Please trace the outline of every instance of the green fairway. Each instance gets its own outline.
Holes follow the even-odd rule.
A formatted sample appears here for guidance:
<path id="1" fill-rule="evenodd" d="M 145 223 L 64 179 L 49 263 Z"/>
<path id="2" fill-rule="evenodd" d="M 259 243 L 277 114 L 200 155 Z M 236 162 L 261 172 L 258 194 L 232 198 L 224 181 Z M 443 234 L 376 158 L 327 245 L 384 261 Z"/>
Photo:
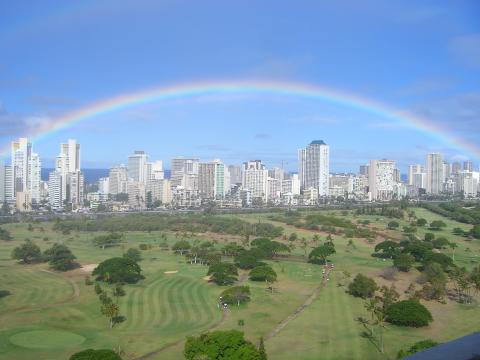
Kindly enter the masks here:
<path id="1" fill-rule="evenodd" d="M 10 337 L 10 342 L 21 347 L 34 349 L 69 348 L 82 344 L 85 340 L 83 336 L 64 331 L 46 330 L 37 330 L 35 331 L 27 331 L 18 333 Z"/>

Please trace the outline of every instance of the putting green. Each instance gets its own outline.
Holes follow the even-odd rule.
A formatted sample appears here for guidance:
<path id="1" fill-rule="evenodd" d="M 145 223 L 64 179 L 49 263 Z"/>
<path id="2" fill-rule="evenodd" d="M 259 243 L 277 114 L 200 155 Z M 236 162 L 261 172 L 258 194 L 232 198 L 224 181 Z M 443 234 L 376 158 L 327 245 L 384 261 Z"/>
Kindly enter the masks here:
<path id="1" fill-rule="evenodd" d="M 20 332 L 10 337 L 10 342 L 18 346 L 26 348 L 40 349 L 63 348 L 68 348 L 82 344 L 86 339 L 82 336 L 71 332 L 54 330 L 37 330 L 33 331 Z"/>

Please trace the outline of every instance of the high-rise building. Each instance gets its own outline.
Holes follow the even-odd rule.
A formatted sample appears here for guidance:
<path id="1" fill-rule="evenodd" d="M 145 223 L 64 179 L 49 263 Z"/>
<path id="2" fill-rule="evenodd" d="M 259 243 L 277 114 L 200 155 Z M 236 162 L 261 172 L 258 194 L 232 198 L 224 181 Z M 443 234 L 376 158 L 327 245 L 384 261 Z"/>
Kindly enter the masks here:
<path id="1" fill-rule="evenodd" d="M 14 202 L 14 198 L 13 191 L 14 187 L 13 186 L 13 175 L 12 166 L 10 165 L 6 165 L 4 166 L 5 172 L 5 201 L 6 201 L 10 203 Z"/>
<path id="2" fill-rule="evenodd" d="M 371 194 L 372 200 L 387 201 L 393 198 L 394 191 L 394 187 L 396 183 L 394 177 L 395 165 L 395 161 L 389 160 L 383 159 L 385 160 L 371 160 L 369 168 L 369 190 Z"/>
<path id="3" fill-rule="evenodd" d="M 285 194 L 300 195 L 300 182 L 298 174 L 291 174 L 290 178 L 288 179 L 284 179 L 282 182 L 282 194 Z"/>
<path id="4" fill-rule="evenodd" d="M 198 164 L 198 188 L 200 196 L 204 198 L 213 198 L 220 199 L 225 197 L 226 191 L 228 187 L 226 183 L 228 178 L 228 171 L 223 163 L 219 160 L 215 160 L 211 162 L 201 163 Z"/>
<path id="5" fill-rule="evenodd" d="M 242 170 L 241 166 L 234 165 L 230 165 L 228 166 L 228 170 L 230 177 L 230 182 L 232 185 L 235 184 L 241 184 L 242 182 Z"/>
<path id="6" fill-rule="evenodd" d="M 128 173 L 127 169 L 124 165 L 120 165 L 114 167 L 110 169 L 109 174 L 109 191 L 108 189 L 109 194 L 116 195 L 122 193 L 127 194 Z"/>
<path id="7" fill-rule="evenodd" d="M 128 184 L 127 194 L 128 192 L 128 203 L 131 208 L 138 209 L 144 209 L 146 206 L 146 191 L 145 186 L 143 183 L 136 181 L 130 181 Z"/>
<path id="8" fill-rule="evenodd" d="M 432 153 L 427 155 L 426 168 L 427 177 L 426 190 L 427 194 L 440 194 L 443 188 L 443 181 L 444 183 L 443 174 L 443 158 L 442 154 L 438 153 Z"/>
<path id="9" fill-rule="evenodd" d="M 460 162 L 455 162 L 453 163 L 452 164 L 452 168 L 451 173 L 453 174 L 457 174 L 462 170 L 462 166 Z"/>
<path id="10" fill-rule="evenodd" d="M 275 167 L 270 170 L 269 171 L 269 177 L 279 180 L 281 182 L 284 180 L 285 176 L 285 172 L 282 168 L 276 167 Z"/>
<path id="11" fill-rule="evenodd" d="M 163 161 L 161 160 L 157 160 L 151 164 L 151 168 L 150 179 L 161 180 L 159 179 L 164 179 Z"/>
<path id="12" fill-rule="evenodd" d="M 423 166 L 419 164 L 414 164 L 416 165 L 409 165 L 408 168 L 408 185 L 413 185 L 414 179 L 414 174 L 416 173 L 420 173 L 424 172 L 424 170 Z"/>
<path id="13" fill-rule="evenodd" d="M 5 166 L 3 162 L 4 161 L 0 161 L 0 206 L 5 202 L 6 198 L 6 193 L 5 176 L 6 178 L 5 171 Z"/>
<path id="14" fill-rule="evenodd" d="M 63 143 L 60 145 L 61 149 L 60 152 L 60 156 L 65 156 L 65 167 L 66 165 L 65 173 L 69 173 L 79 171 L 81 170 L 80 157 L 80 144 L 77 144 L 76 139 L 68 139 L 67 143 Z"/>
<path id="15" fill-rule="evenodd" d="M 150 177 L 149 167 L 147 165 L 148 161 L 148 157 L 144 151 L 134 151 L 134 154 L 128 157 L 128 178 L 135 182 L 139 182 L 146 185 L 146 182 Z"/>
<path id="16" fill-rule="evenodd" d="M 304 190 L 306 189 L 313 188 L 317 189 L 320 197 L 329 195 L 329 146 L 322 140 L 314 140 L 304 149 L 299 150 L 299 172 L 300 180 Z"/>
<path id="17" fill-rule="evenodd" d="M 64 206 L 62 194 L 62 176 L 60 172 L 55 170 L 55 171 L 50 172 L 49 176 L 48 185 L 49 203 L 52 209 L 57 210 L 63 209 Z"/>
<path id="18" fill-rule="evenodd" d="M 40 194 L 41 170 L 41 162 L 38 154 L 34 153 L 31 153 L 31 157 L 29 161 L 28 189 L 30 193 L 30 198 L 33 203 L 39 203 L 41 199 Z"/>
<path id="19" fill-rule="evenodd" d="M 199 158 L 193 158 L 177 157 L 172 159 L 171 164 L 171 183 L 173 188 L 176 188 L 178 186 L 183 186 L 185 189 L 195 191 L 199 188 L 194 185 L 199 183 L 196 178 L 198 176 L 199 162 Z"/>
<path id="20" fill-rule="evenodd" d="M 11 183 L 12 189 L 8 190 L 12 195 L 12 200 L 14 200 L 17 192 L 23 192 L 28 190 L 28 178 L 29 170 L 28 172 L 29 161 L 31 156 L 32 148 L 31 144 L 27 138 L 19 138 L 18 140 L 12 141 L 11 146 L 11 155 L 12 179 Z"/>
<path id="21" fill-rule="evenodd" d="M 262 163 L 261 160 L 254 160 L 243 163 L 244 167 L 242 173 L 242 185 L 243 189 L 248 190 L 252 199 L 262 199 L 262 201 L 267 202 L 268 200 L 268 192 L 267 185 L 268 175 L 268 171 Z"/>
<path id="22" fill-rule="evenodd" d="M 473 172 L 473 165 L 472 161 L 464 161 L 463 165 L 463 169 L 464 171 Z"/>

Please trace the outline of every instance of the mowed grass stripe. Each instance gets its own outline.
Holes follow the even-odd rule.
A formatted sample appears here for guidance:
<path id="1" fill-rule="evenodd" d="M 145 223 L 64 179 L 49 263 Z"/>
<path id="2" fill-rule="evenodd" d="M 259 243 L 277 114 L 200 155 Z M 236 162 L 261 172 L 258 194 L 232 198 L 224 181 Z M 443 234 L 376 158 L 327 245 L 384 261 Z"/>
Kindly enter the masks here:
<path id="1" fill-rule="evenodd" d="M 171 331 L 173 327 L 174 328 L 176 323 L 178 322 L 179 316 L 179 308 L 177 304 L 176 303 L 176 294 L 175 294 L 179 285 L 180 279 L 181 278 L 175 278 L 175 279 L 172 283 L 170 290 L 166 295 L 167 296 L 167 300 L 169 307 L 169 312 L 171 315 L 168 322 L 166 323 L 165 328 L 166 330 Z"/>
<path id="2" fill-rule="evenodd" d="M 144 294 L 147 298 L 145 303 L 146 305 L 144 311 L 144 320 L 141 327 L 152 327 L 157 320 L 160 316 L 160 305 L 158 299 L 158 291 L 163 288 L 167 279 L 163 277 L 150 284 Z"/>
<path id="3" fill-rule="evenodd" d="M 194 316 L 192 317 L 193 321 L 193 326 L 197 327 L 201 327 L 207 318 L 204 304 L 205 305 L 202 301 L 200 294 L 203 290 L 203 286 L 200 282 L 196 282 L 192 290 L 192 305 L 191 305 Z"/>
<path id="4" fill-rule="evenodd" d="M 185 300 L 185 296 L 186 290 L 184 290 L 188 287 L 189 283 L 188 279 L 182 278 L 181 277 L 177 285 L 174 289 L 174 296 L 175 294 L 174 302 L 177 309 L 177 316 L 176 320 L 174 324 L 174 328 L 178 328 L 180 327 L 190 320 L 189 314 Z"/>
<path id="5" fill-rule="evenodd" d="M 216 317 L 214 312 L 213 305 L 210 300 L 210 294 L 208 286 L 204 284 L 201 284 L 198 294 L 199 304 L 202 306 L 200 310 L 202 316 L 205 320 L 198 327 L 203 327 L 211 324 L 215 321 Z"/>
<path id="6" fill-rule="evenodd" d="M 171 306 L 169 298 L 170 294 L 176 283 L 176 278 L 171 278 L 160 288 L 161 292 L 159 297 L 160 305 L 161 312 L 160 310 L 161 318 L 159 322 L 159 326 L 163 329 L 166 328 L 169 323 L 173 321 L 174 314 L 171 309 Z"/>
<path id="7" fill-rule="evenodd" d="M 194 297 L 193 292 L 195 286 L 195 282 L 189 279 L 184 279 L 184 283 L 180 290 L 179 288 L 180 293 L 179 294 L 180 300 L 179 302 L 181 306 L 181 310 L 180 312 L 182 315 L 181 319 L 187 324 L 193 324 L 195 319 L 196 315 L 193 311 L 192 306 L 195 301 Z"/>

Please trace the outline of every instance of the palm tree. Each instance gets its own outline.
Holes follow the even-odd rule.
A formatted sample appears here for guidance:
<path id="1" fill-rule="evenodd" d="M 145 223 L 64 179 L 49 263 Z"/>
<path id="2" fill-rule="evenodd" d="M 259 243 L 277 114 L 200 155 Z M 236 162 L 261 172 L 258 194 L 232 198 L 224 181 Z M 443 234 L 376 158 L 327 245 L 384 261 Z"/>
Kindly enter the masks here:
<path id="1" fill-rule="evenodd" d="M 110 328 L 113 328 L 114 324 L 114 320 L 116 316 L 117 317 L 119 312 L 119 308 L 117 304 L 111 303 L 103 306 L 101 310 L 102 314 L 109 318 L 110 320 Z"/>
<path id="2" fill-rule="evenodd" d="M 452 256 L 452 260 L 455 261 L 455 249 L 459 246 L 455 243 L 451 242 L 450 241 L 449 246 L 453 251 Z"/>

